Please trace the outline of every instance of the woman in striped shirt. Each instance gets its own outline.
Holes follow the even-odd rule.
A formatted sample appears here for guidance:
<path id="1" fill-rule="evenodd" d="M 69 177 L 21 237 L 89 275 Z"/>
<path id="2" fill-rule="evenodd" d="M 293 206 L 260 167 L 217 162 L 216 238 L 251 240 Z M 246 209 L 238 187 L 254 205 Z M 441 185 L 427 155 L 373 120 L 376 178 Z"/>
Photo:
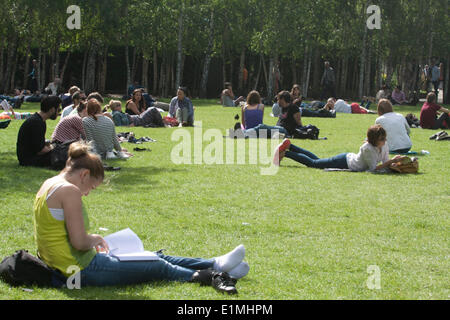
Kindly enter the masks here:
<path id="1" fill-rule="evenodd" d="M 83 119 L 83 125 L 86 135 L 86 140 L 92 142 L 93 150 L 104 159 L 114 159 L 118 158 L 122 159 L 126 159 L 130 156 L 125 149 L 122 149 L 118 140 L 117 137 L 114 124 L 112 120 L 102 114 L 101 105 L 96 99 L 90 99 L 87 105 L 88 117 Z M 117 153 L 117 155 L 114 154 L 114 149 Z"/>

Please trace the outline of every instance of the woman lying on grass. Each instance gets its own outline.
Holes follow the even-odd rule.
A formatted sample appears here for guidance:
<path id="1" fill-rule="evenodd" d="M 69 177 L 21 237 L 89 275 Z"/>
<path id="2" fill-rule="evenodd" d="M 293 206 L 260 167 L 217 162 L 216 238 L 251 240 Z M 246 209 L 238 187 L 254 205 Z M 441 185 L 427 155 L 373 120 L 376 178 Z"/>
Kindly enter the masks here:
<path id="1" fill-rule="evenodd" d="M 89 224 L 89 219 L 82 202 L 82 197 L 86 196 L 103 182 L 104 176 L 103 164 L 99 156 L 90 152 L 89 146 L 80 142 L 71 145 L 69 151 L 69 158 L 66 164 L 66 168 L 58 175 L 45 181 L 37 194 L 34 205 L 35 238 L 40 258 L 49 266 L 61 272 L 66 276 L 70 276 L 68 269 L 72 266 L 77 266 L 81 271 L 81 286 L 106 286 L 129 285 L 161 280 L 189 282 L 195 282 L 205 285 L 210 285 L 219 291 L 232 294 L 237 293 L 235 286 L 237 279 L 245 276 L 249 270 L 248 264 L 243 261 L 245 254 L 245 249 L 242 245 L 226 255 L 209 260 L 174 257 L 168 256 L 158 253 L 160 260 L 148 262 L 121 262 L 108 254 L 108 245 L 100 235 L 88 234 Z"/>
<path id="2" fill-rule="evenodd" d="M 390 160 L 389 157 L 389 149 L 386 143 L 387 134 L 381 125 L 376 125 L 369 128 L 367 136 L 368 141 L 361 146 L 359 154 L 349 153 L 344 153 L 331 158 L 321 159 L 312 153 L 308 151 L 291 144 L 290 140 L 285 139 L 281 145 L 277 148 L 274 159 L 274 164 L 279 165 L 282 159 L 286 157 L 312 168 L 323 169 L 345 169 L 357 172 L 371 171 L 372 172 L 383 170 L 388 168 L 393 164 L 403 160 L 405 156 L 397 156 Z"/>

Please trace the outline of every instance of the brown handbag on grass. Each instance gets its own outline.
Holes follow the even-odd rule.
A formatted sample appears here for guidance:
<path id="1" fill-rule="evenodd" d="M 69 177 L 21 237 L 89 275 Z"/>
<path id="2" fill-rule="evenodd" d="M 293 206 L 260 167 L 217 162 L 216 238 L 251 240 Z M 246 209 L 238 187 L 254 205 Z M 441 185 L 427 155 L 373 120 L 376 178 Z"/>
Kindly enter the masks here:
<path id="1" fill-rule="evenodd" d="M 390 169 L 396 172 L 406 174 L 413 174 L 418 173 L 419 169 L 419 163 L 417 158 L 411 158 L 407 157 L 400 161 L 395 163 L 390 166 Z"/>

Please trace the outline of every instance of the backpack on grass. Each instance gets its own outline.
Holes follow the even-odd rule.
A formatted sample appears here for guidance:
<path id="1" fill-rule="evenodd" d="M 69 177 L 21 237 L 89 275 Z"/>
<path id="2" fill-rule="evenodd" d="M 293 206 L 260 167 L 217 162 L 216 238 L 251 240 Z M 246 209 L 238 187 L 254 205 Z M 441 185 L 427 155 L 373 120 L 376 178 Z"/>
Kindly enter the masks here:
<path id="1" fill-rule="evenodd" d="M 65 286 L 66 282 L 66 278 L 60 273 L 47 266 L 44 262 L 28 253 L 26 250 L 19 250 L 11 256 L 5 258 L 0 264 L 0 279 L 12 286 L 33 286 L 35 285 L 39 287 L 55 287 L 59 288 Z"/>
<path id="2" fill-rule="evenodd" d="M 311 125 L 307 125 L 309 126 L 301 127 L 297 128 L 294 133 L 293 136 L 294 139 L 303 139 L 318 140 L 319 138 L 320 131 L 318 127 Z"/>

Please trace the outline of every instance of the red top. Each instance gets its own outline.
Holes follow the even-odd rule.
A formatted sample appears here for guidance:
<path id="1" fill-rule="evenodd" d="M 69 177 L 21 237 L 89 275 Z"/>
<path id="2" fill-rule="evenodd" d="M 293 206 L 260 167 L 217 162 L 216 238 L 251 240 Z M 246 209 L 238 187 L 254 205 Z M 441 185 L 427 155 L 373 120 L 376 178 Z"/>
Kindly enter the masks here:
<path id="1" fill-rule="evenodd" d="M 429 104 L 431 103 L 426 102 L 423 106 L 421 111 L 420 120 L 420 124 L 423 129 L 432 129 L 434 126 L 436 121 L 437 115 L 437 113 L 441 108 L 442 107 L 434 103 Z"/>

